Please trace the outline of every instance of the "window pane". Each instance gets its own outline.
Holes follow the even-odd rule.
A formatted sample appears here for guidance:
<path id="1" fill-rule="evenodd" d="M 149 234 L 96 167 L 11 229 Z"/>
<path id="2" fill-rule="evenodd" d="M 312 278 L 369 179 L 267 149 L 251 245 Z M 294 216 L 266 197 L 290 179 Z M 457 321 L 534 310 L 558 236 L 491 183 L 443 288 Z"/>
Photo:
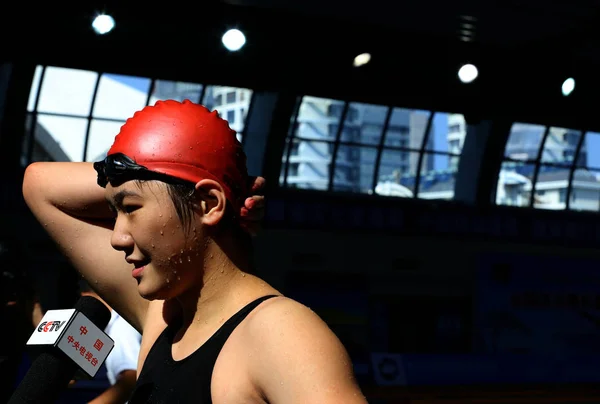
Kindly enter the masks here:
<path id="1" fill-rule="evenodd" d="M 440 112 L 436 112 L 432 121 L 430 132 L 425 149 L 431 151 L 460 154 L 466 135 L 467 126 L 464 118 L 462 114 L 452 114 Z"/>
<path id="2" fill-rule="evenodd" d="M 573 210 L 588 211 L 600 211 L 600 172 L 596 171 L 592 171 L 585 169 L 577 169 L 574 173 L 573 183 L 570 198 L 569 209 Z M 566 198 L 566 191 L 563 197 Z"/>
<path id="3" fill-rule="evenodd" d="M 246 115 L 243 111 L 247 111 L 251 100 L 252 90 L 248 89 L 223 86 L 207 86 L 202 104 L 211 110 L 217 110 L 221 116 L 228 121 L 231 128 L 239 133 L 243 132 L 245 128 L 245 123 Z M 232 120 L 229 119 L 231 116 Z"/>
<path id="4" fill-rule="evenodd" d="M 88 120 L 84 118 L 78 118 L 57 116 L 53 116 L 38 114 L 34 138 L 34 156 L 31 161 L 82 161 L 85 138 L 87 128 Z"/>
<path id="5" fill-rule="evenodd" d="M 344 129 L 356 129 L 356 137 L 352 141 L 359 143 L 373 145 L 378 145 L 380 141 L 388 111 L 388 107 L 380 105 L 375 105 L 359 103 L 350 103 L 344 123 Z"/>
<path id="6" fill-rule="evenodd" d="M 501 168 L 497 184 L 496 199 L 496 204 L 500 205 L 519 206 L 524 207 L 529 205 L 530 195 L 532 188 L 532 179 L 535 169 L 535 165 L 521 162 L 504 162 Z"/>
<path id="7" fill-rule="evenodd" d="M 580 167 L 584 167 L 595 168 L 600 169 L 600 133 L 594 132 L 588 132 L 583 143 L 578 157 L 577 164 Z"/>
<path id="8" fill-rule="evenodd" d="M 323 140 L 335 140 L 341 117 L 341 113 L 344 103 L 340 101 L 315 97 L 305 96 L 302 99 L 297 118 L 296 130 L 294 136 L 306 139 Z"/>
<path id="9" fill-rule="evenodd" d="M 103 74 L 100 79 L 98 91 L 94 107 L 93 116 L 97 118 L 105 118 L 110 119 L 125 120 L 131 117 L 137 111 L 141 110 L 146 104 L 151 83 L 151 79 L 138 77 L 117 75 L 113 74 Z"/>
<path id="10" fill-rule="evenodd" d="M 333 143 L 313 141 L 309 141 L 294 139 L 292 143 L 292 149 L 290 153 L 287 182 L 288 187 L 293 187 L 309 189 L 327 190 L 329 179 L 329 169 L 333 151 Z M 279 181 L 283 184 L 283 179 Z"/>
<path id="11" fill-rule="evenodd" d="M 230 124 L 234 122 L 235 122 L 236 118 L 236 111 L 234 110 L 228 110 L 227 112 L 226 119 Z"/>
<path id="12" fill-rule="evenodd" d="M 419 153 L 415 151 L 383 150 L 382 153 L 379 168 L 379 176 L 375 191 L 378 195 L 405 197 L 413 197 L 415 188 L 415 183 Z"/>
<path id="13" fill-rule="evenodd" d="M 86 161 L 93 162 L 104 159 L 115 138 L 124 122 L 107 121 L 94 119 L 91 123 L 90 130 L 90 136 L 88 142 L 86 157 Z"/>
<path id="14" fill-rule="evenodd" d="M 546 138 L 541 161 L 547 163 L 567 164 L 574 162 L 574 154 L 581 135 L 580 131 L 562 128 L 551 127 Z"/>
<path id="15" fill-rule="evenodd" d="M 203 86 L 200 84 L 184 82 L 163 80 L 156 80 L 150 100 L 150 105 L 154 105 L 159 100 L 173 99 L 181 102 L 187 99 L 199 104 Z"/>
<path id="16" fill-rule="evenodd" d="M 56 67 L 47 67 L 41 87 L 40 98 L 37 111 L 43 112 L 84 116 L 89 116 L 92 98 L 98 75 L 96 72 Z"/>
<path id="17" fill-rule="evenodd" d="M 371 193 L 377 149 L 373 147 L 361 147 L 340 145 L 337 152 L 334 178 L 333 183 L 333 189 L 336 191 Z"/>
<path id="18" fill-rule="evenodd" d="M 541 165 L 539 171 L 535 187 L 534 206 L 535 208 L 555 210 L 566 208 L 566 193 L 568 184 L 570 168 L 566 167 L 560 167 Z"/>
<path id="19" fill-rule="evenodd" d="M 289 138 L 295 136 L 298 126 L 299 122 L 297 122 L 297 115 L 300 113 L 303 99 L 307 97 L 297 97 L 296 104 L 294 109 L 294 113 L 291 115 L 290 119 L 290 123 L 288 129 L 287 138 Z"/>
<path id="20" fill-rule="evenodd" d="M 34 74 L 30 91 L 27 110 L 29 112 L 34 111 L 35 107 L 36 98 L 39 90 L 40 81 L 43 68 L 41 65 L 37 65 Z"/>
<path id="21" fill-rule="evenodd" d="M 510 135 L 505 148 L 505 156 L 514 160 L 521 160 L 525 161 L 530 160 L 536 160 L 538 155 L 542 140 L 545 130 L 545 126 L 522 123 L 514 123 L 512 126 Z"/>
<path id="22" fill-rule="evenodd" d="M 409 148 L 416 150 L 420 150 L 422 145 L 428 120 L 430 115 L 429 111 L 414 110 L 399 108 L 394 108 L 392 113 L 386 134 L 384 145 L 387 146 Z"/>
<path id="23" fill-rule="evenodd" d="M 452 199 L 454 196 L 455 178 L 457 170 L 459 156 L 437 153 L 425 153 L 423 157 L 418 197 L 426 199 Z"/>

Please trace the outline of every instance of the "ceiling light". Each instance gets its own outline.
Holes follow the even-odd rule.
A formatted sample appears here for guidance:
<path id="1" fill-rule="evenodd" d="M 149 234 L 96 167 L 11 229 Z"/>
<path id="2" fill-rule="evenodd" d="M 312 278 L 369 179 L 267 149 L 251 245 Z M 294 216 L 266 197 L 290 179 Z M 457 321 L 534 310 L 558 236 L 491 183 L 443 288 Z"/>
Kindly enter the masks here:
<path id="1" fill-rule="evenodd" d="M 372 56 L 368 53 L 363 53 L 358 55 L 354 58 L 353 64 L 355 67 L 359 67 L 364 65 L 370 62 Z"/>
<path id="2" fill-rule="evenodd" d="M 568 96 L 574 91 L 575 87 L 575 81 L 574 79 L 570 77 L 565 80 L 562 85 L 562 92 L 563 96 Z"/>
<path id="3" fill-rule="evenodd" d="M 246 41 L 245 35 L 241 31 L 237 29 L 230 29 L 224 34 L 222 38 L 222 42 L 226 49 L 230 51 L 237 51 L 241 49 L 245 45 Z"/>
<path id="4" fill-rule="evenodd" d="M 470 83 L 474 81 L 478 76 L 478 70 L 476 66 L 472 64 L 465 64 L 459 69 L 458 74 L 459 79 L 464 83 Z"/>
<path id="5" fill-rule="evenodd" d="M 92 27 L 97 34 L 103 35 L 111 31 L 115 26 L 115 22 L 112 16 L 105 14 L 98 14 L 94 19 L 92 23 Z"/>

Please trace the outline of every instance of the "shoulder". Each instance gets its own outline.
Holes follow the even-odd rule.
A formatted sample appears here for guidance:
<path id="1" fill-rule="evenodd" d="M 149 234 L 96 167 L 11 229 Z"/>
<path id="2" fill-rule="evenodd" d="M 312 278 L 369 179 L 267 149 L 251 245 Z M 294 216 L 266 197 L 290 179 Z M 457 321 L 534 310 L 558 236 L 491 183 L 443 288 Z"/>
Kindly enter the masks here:
<path id="1" fill-rule="evenodd" d="M 318 332 L 333 335 L 326 323 L 315 313 L 308 307 L 292 299 L 282 296 L 277 296 L 264 302 L 248 316 L 248 320 L 246 330 L 252 336 L 256 336 L 265 337 L 265 334 L 271 334 L 275 332 L 279 332 L 278 336 L 281 337 L 281 332 L 286 331 L 302 332 L 303 333 L 312 332 L 310 333 Z"/>
<path id="2" fill-rule="evenodd" d="M 321 355 L 335 352 L 340 355 L 345 355 L 345 350 L 337 337 L 328 326 L 316 313 L 306 306 L 294 300 L 283 296 L 270 299 L 264 302 L 249 317 L 244 332 L 245 342 L 252 344 L 254 349 L 268 351 L 267 353 L 283 352 L 293 348 L 305 348 L 310 355 Z"/>
<path id="3" fill-rule="evenodd" d="M 316 402 L 329 403 L 363 403 L 363 398 L 355 381 L 351 361 L 345 349 L 337 337 L 320 317 L 309 308 L 298 302 L 282 296 L 265 302 L 250 316 L 243 333 L 245 348 L 257 353 L 261 360 L 248 363 L 249 371 L 259 390 L 274 403 Z"/>

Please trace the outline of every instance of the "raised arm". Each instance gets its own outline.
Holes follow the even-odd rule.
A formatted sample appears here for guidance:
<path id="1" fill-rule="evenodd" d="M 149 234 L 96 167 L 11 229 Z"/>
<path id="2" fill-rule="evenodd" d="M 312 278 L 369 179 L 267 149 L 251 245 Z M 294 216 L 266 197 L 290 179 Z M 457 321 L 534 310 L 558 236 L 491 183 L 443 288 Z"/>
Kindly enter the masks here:
<path id="1" fill-rule="evenodd" d="M 104 189 L 97 185 L 95 171 L 91 163 L 75 163 L 41 162 L 32 164 L 26 169 L 23 185 L 23 194 L 26 202 L 32 212 L 64 254 L 102 298 L 141 333 L 149 302 L 143 299 L 138 293 L 136 281 L 131 275 L 132 265 L 126 263 L 124 254 L 112 248 L 110 241 L 114 222 L 114 215 L 109 209 L 104 196 Z"/>

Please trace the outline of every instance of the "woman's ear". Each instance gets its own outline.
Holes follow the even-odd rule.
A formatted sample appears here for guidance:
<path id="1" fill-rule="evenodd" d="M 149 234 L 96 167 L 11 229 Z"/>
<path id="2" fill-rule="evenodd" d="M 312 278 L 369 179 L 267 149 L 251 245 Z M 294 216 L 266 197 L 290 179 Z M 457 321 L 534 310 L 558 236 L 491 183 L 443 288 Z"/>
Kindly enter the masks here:
<path id="1" fill-rule="evenodd" d="M 209 226 L 214 226 L 218 224 L 225 215 L 226 204 L 227 200 L 222 186 L 216 181 L 208 179 L 203 179 L 196 184 L 195 187 L 199 202 L 199 206 L 202 212 L 202 224 Z"/>

